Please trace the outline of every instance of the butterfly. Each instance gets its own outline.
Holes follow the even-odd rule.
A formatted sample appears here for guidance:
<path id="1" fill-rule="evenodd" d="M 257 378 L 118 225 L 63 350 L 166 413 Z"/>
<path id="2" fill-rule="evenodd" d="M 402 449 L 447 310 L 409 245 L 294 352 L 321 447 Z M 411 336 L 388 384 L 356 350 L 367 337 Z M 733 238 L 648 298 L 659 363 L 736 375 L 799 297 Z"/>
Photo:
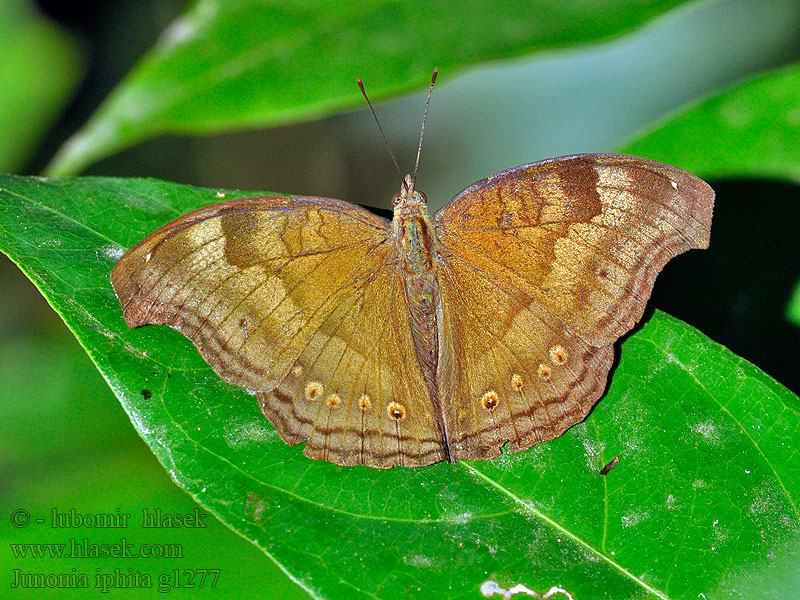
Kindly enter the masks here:
<path id="1" fill-rule="evenodd" d="M 605 388 L 613 356 L 613 343 L 641 318 L 657 274 L 671 258 L 689 249 L 708 247 L 714 192 L 704 181 L 680 169 L 641 158 L 609 154 L 583 154 L 540 161 L 499 172 L 466 188 L 430 218 L 425 195 L 414 187 L 422 140 L 421 132 L 414 175 L 404 176 L 391 222 L 351 203 L 326 198 L 268 196 L 233 200 L 198 209 L 163 226 L 130 249 L 112 269 L 111 281 L 129 327 L 163 323 L 186 335 L 219 377 L 256 395 L 262 412 L 288 444 L 306 443 L 304 455 L 338 464 L 376 467 L 423 466 L 444 460 L 487 459 L 554 438 L 584 419 Z M 422 130 L 438 71 L 433 70 Z M 383 134 L 360 77 L 357 82 Z"/>
<path id="2" fill-rule="evenodd" d="M 393 201 L 394 217 L 390 222 L 354 204 L 327 198 L 273 196 L 235 199 L 196 210 L 156 230 L 129 250 L 115 266 L 110 277 L 128 325 L 165 324 L 186 335 L 219 377 L 256 395 L 263 413 L 289 445 L 306 442 L 304 455 L 342 465 L 421 466 L 444 460 L 487 459 L 554 438 L 584 418 L 605 389 L 616 340 L 640 320 L 657 274 L 671 258 L 689 249 L 708 247 L 714 192 L 704 181 L 680 169 L 641 158 L 610 154 L 583 154 L 535 162 L 497 173 L 466 188 L 431 218 L 425 197 L 408 174 Z"/>

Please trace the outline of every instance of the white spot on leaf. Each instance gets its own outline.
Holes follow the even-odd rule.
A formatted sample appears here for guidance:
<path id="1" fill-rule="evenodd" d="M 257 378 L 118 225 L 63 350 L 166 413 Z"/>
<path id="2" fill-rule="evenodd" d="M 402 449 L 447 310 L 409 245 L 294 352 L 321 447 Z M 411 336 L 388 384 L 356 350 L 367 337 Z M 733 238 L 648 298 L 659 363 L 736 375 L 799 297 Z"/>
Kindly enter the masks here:
<path id="1" fill-rule="evenodd" d="M 430 568 L 433 564 L 432 559 L 428 557 L 423 555 L 415 555 L 408 557 L 404 558 L 404 562 L 409 565 L 416 568 Z"/>
<path id="2" fill-rule="evenodd" d="M 251 442 L 264 442 L 269 440 L 275 435 L 275 431 L 260 423 L 249 421 L 240 421 L 242 422 L 232 424 L 227 427 L 225 432 L 224 437 L 229 446 L 234 448 L 243 446 Z"/>
<path id="3" fill-rule="evenodd" d="M 574 597 L 567 591 L 557 586 L 553 586 L 548 590 L 542 594 L 535 591 L 522 584 L 518 584 L 508 589 L 502 588 L 495 580 L 488 580 L 481 585 L 480 591 L 483 596 L 489 598 L 497 594 L 507 599 L 511 599 L 515 594 L 525 594 L 533 598 L 544 599 L 552 598 L 558 594 L 560 594 L 568 600 L 574 600 Z"/>
<path id="4" fill-rule="evenodd" d="M 630 511 L 622 516 L 621 519 L 622 526 L 626 528 L 635 526 L 649 518 L 649 514 L 647 511 L 640 513 L 634 511 Z"/>
<path id="5" fill-rule="evenodd" d="M 720 442 L 720 434 L 715 424 L 710 420 L 708 420 L 691 426 L 692 431 L 700 435 L 708 442 L 715 445 Z"/>
<path id="6" fill-rule="evenodd" d="M 122 257 L 124 253 L 124 249 L 118 246 L 112 245 L 107 245 L 100 248 L 100 252 L 108 259 L 112 261 L 118 261 Z"/>

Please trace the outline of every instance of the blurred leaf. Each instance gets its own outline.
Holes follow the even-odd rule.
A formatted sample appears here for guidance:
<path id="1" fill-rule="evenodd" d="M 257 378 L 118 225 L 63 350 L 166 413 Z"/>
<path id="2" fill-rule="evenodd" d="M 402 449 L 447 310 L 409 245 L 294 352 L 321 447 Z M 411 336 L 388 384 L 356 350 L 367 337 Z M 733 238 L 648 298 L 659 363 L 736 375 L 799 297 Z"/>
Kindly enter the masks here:
<path id="1" fill-rule="evenodd" d="M 119 428 L 126 425 L 123 415 L 119 412 L 109 415 L 99 412 L 97 398 L 105 398 L 107 393 L 105 384 L 88 361 L 80 360 L 79 348 L 72 349 L 74 342 L 67 332 L 46 335 L 5 338 L 0 342 L 0 363 L 3 367 L 0 377 L 0 438 L 3 442 L 2 463 L 7 468 L 40 460 L 46 461 L 53 454 L 79 451 L 108 443 L 118 438 Z M 76 438 L 76 430 L 82 433 Z"/>
<path id="2" fill-rule="evenodd" d="M 84 68 L 82 55 L 74 39 L 51 21 L 34 13 L 31 3 L 24 0 L 0 0 L 0 39 L 2 43 L 0 54 L 0 151 L 0 171 L 7 172 L 22 168 L 35 149 L 38 142 L 63 108 L 69 96 L 81 78 Z"/>
<path id="3" fill-rule="evenodd" d="M 374 101 L 425 86 L 435 65 L 449 78 L 468 64 L 546 49 L 571 47 L 620 35 L 679 5 L 690 3 L 685 0 L 658 0 L 574 2 L 559 0 L 494 2 L 474 0 L 457 5 L 410 0 L 389 0 L 361 3 L 324 1 L 264 3 L 251 0 L 199 0 L 165 31 L 160 41 L 98 110 L 86 126 L 62 147 L 48 169 L 52 175 L 74 174 L 93 161 L 148 138 L 165 133 L 208 133 L 280 124 L 318 117 L 364 105 L 354 79 L 362 76 Z"/>
<path id="4" fill-rule="evenodd" d="M 800 327 L 800 282 L 798 282 L 791 299 L 788 305 L 786 314 L 789 321 L 794 324 Z"/>
<path id="5" fill-rule="evenodd" d="M 123 250 L 160 225 L 200 205 L 243 195 L 187 187 L 154 180 L 80 179 L 64 180 L 0 177 L 0 246 L 29 276 L 78 337 L 119 398 L 139 432 L 178 483 L 227 524 L 258 545 L 314 595 L 331 598 L 476 597 L 482 583 L 493 579 L 506 589 L 518 581 L 542 593 L 557 584 L 578 598 L 623 600 L 629 598 L 789 597 L 800 586 L 800 458 L 795 450 L 800 440 L 800 400 L 769 377 L 690 327 L 660 312 L 624 343 L 611 388 L 587 420 L 556 440 L 492 461 L 386 471 L 340 467 L 303 458 L 300 447 L 287 447 L 263 418 L 252 396 L 218 379 L 185 338 L 167 327 L 126 328 L 108 279 L 111 268 Z M 616 455 L 621 461 L 606 477 L 597 472 Z"/>
<path id="6" fill-rule="evenodd" d="M 118 445 L 99 448 L 88 454 L 53 456 L 22 473 L 18 468 L 4 476 L 0 510 L 5 525 L 0 529 L 1 553 L 7 585 L 13 581 L 12 570 L 18 569 L 23 573 L 74 573 L 87 575 L 88 590 L 66 590 L 62 587 L 22 588 L 4 590 L 3 598 L 48 599 L 107 597 L 140 600 L 171 597 L 165 593 L 174 582 L 176 569 L 182 582 L 187 583 L 187 570 L 214 569 L 220 571 L 215 583 L 210 575 L 201 588 L 199 575 L 193 582 L 195 589 L 183 590 L 188 598 L 240 599 L 245 598 L 308 598 L 307 594 L 284 577 L 274 565 L 267 564 L 262 553 L 228 530 L 210 515 L 200 520 L 204 528 L 143 528 L 143 509 L 152 513 L 193 515 L 197 507 L 191 499 L 172 485 L 159 465 L 140 449 Z M 80 549 L 85 544 L 107 545 L 124 544 L 133 556 L 76 558 L 22 555 L 24 544 L 35 544 L 62 545 L 65 553 L 70 553 L 74 543 Z M 130 514 L 125 528 L 51 528 L 53 510 L 66 515 L 73 509 L 77 515 L 115 514 Z M 96 586 L 98 573 L 112 576 L 116 568 L 124 575 L 140 573 L 139 585 L 129 587 L 112 587 L 109 595 Z M 18 509 L 26 510 L 33 519 L 43 519 L 43 523 L 32 522 L 23 529 L 7 526 L 9 516 Z M 164 559 L 142 556 L 146 546 L 165 553 Z M 145 585 L 145 574 L 150 577 L 150 585 Z M 71 434 L 78 436 L 81 431 L 76 428 Z"/>
<path id="7" fill-rule="evenodd" d="M 625 146 L 621 151 L 677 165 L 701 177 L 715 179 L 735 177 L 772 177 L 780 179 L 800 180 L 800 62 L 744 81 L 681 110 Z"/>

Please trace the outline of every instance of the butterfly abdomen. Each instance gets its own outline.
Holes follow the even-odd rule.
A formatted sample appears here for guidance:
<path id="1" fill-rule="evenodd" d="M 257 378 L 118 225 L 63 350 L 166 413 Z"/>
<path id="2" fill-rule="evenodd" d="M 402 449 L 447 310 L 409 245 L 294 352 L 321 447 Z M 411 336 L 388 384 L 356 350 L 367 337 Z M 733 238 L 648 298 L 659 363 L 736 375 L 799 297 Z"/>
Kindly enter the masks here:
<path id="1" fill-rule="evenodd" d="M 423 206 L 417 205 L 395 217 L 397 251 L 399 256 L 398 265 L 404 280 L 415 344 L 421 369 L 430 387 L 435 378 L 438 351 L 437 328 L 437 310 L 439 302 L 438 283 L 434 266 L 434 244 L 433 232 Z"/>
<path id="2" fill-rule="evenodd" d="M 435 406 L 440 429 L 443 433 L 445 452 L 449 456 L 446 428 L 442 420 L 436 378 L 439 353 L 439 322 L 441 314 L 441 298 L 436 264 L 439 245 L 427 214 L 427 209 L 423 203 L 408 203 L 397 210 L 394 219 L 398 265 L 404 281 L 412 333 L 418 362 L 432 400 Z"/>

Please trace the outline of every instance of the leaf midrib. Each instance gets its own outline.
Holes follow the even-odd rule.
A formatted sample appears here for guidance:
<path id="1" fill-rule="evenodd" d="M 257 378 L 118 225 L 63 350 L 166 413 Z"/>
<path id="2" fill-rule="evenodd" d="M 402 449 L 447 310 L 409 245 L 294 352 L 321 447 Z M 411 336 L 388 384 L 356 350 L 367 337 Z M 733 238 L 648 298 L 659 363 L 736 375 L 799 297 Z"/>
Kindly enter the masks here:
<path id="1" fill-rule="evenodd" d="M 544 522 L 605 562 L 650 593 L 663 600 L 672 600 L 669 596 L 647 584 L 624 567 L 568 529 L 558 523 L 539 510 L 531 503 L 524 500 L 505 487 L 470 464 L 461 462 L 457 464 L 462 466 L 472 475 L 486 482 L 520 506 L 528 513 Z"/>

